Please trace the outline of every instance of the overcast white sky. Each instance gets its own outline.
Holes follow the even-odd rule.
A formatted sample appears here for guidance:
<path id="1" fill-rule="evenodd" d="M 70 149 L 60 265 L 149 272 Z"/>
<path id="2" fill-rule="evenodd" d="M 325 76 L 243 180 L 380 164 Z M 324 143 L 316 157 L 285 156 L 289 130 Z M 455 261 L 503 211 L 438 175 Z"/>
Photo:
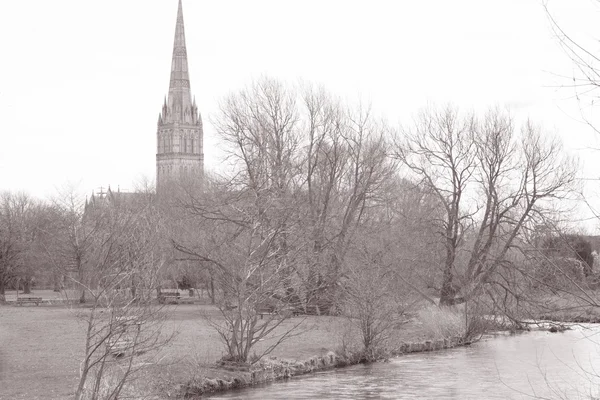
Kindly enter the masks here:
<path id="1" fill-rule="evenodd" d="M 300 79 L 322 84 L 334 93 L 348 99 L 365 98 L 392 123 L 409 124 L 413 115 L 429 103 L 442 104 L 450 101 L 465 110 L 481 110 L 494 105 L 509 107 L 518 120 L 529 117 L 564 137 L 568 148 L 580 156 L 585 166 L 582 177 L 600 177 L 600 153 L 584 149 L 600 146 L 593 132 L 581 122 L 572 90 L 552 87 L 569 83 L 554 74 L 572 76 L 573 67 L 554 39 L 541 0 L 422 0 L 418 1 L 280 0 L 183 0 L 183 4 L 192 90 L 204 118 L 206 168 L 219 170 L 218 142 L 208 117 L 216 111 L 217 100 L 263 74 L 294 82 Z M 129 189 L 142 174 L 154 180 L 157 117 L 168 89 L 177 0 L 0 0 L 0 190 L 25 190 L 36 196 L 51 196 L 65 181 L 80 182 L 80 188 L 87 192 L 104 185 Z M 549 8 L 565 30 L 600 52 L 599 8 L 594 0 L 548 0 Z"/>

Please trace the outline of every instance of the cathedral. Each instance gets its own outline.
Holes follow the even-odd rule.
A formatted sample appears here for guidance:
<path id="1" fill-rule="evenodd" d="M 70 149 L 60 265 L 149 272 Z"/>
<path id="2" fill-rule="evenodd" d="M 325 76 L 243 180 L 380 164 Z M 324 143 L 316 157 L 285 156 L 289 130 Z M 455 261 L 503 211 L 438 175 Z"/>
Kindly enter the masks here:
<path id="1" fill-rule="evenodd" d="M 184 26 L 182 6 L 183 1 L 179 0 L 172 57 L 169 89 L 158 118 L 157 134 L 156 167 L 156 193 L 159 195 L 171 192 L 177 186 L 183 184 L 187 186 L 201 184 L 204 176 L 203 131 L 202 120 L 195 101 L 191 94 Z M 113 204 L 117 202 L 123 202 L 125 198 L 130 198 L 136 194 L 121 190 L 113 191 L 109 186 L 107 191 L 100 187 L 99 192 L 93 193 L 90 198 L 86 200 L 86 210 L 90 207 L 102 204 Z M 126 203 L 132 203 L 128 199 Z"/>
<path id="2" fill-rule="evenodd" d="M 179 0 L 172 57 L 169 90 L 158 118 L 157 137 L 156 170 L 156 189 L 159 196 L 169 184 L 185 181 L 192 183 L 200 183 L 204 174 L 203 135 L 203 124 L 196 103 L 191 94 L 182 6 L 181 0 Z"/>

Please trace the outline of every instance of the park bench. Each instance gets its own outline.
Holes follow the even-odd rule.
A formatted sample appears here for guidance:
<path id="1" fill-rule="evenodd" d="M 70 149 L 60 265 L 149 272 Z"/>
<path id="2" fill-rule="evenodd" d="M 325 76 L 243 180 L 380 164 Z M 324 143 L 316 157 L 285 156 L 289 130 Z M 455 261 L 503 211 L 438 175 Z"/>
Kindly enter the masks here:
<path id="1" fill-rule="evenodd" d="M 133 341 L 128 338 L 110 338 L 106 340 L 106 344 L 111 354 L 117 357 L 124 355 L 127 351 L 129 349 L 133 346 Z"/>
<path id="2" fill-rule="evenodd" d="M 164 295 L 159 298 L 159 303 L 160 301 L 162 305 L 163 304 L 178 303 L 180 298 L 180 296 L 176 295 Z"/>
<path id="3" fill-rule="evenodd" d="M 158 296 L 158 300 L 160 304 L 177 303 L 178 303 L 181 297 L 181 292 L 177 289 L 159 289 Z"/>
<path id="4" fill-rule="evenodd" d="M 133 349 L 135 338 L 139 333 L 142 323 L 136 316 L 123 316 L 121 317 L 117 317 L 115 321 L 117 325 L 109 338 L 108 337 L 105 344 L 108 350 L 113 356 L 118 357 L 125 355 L 129 350 Z"/>
<path id="5" fill-rule="evenodd" d="M 289 306 L 281 310 L 287 315 L 298 316 L 304 314 L 304 310 L 302 308 L 295 306 Z"/>
<path id="6" fill-rule="evenodd" d="M 193 297 L 180 297 L 177 301 L 180 303 L 188 304 L 192 304 L 195 303 L 195 298 Z"/>
<path id="7" fill-rule="evenodd" d="M 289 306 L 283 308 L 277 311 L 274 307 L 265 306 L 257 307 L 256 311 L 262 320 L 265 315 L 270 315 L 277 314 L 283 317 L 296 316 L 303 314 L 303 310 L 297 307 Z"/>
<path id="8" fill-rule="evenodd" d="M 256 310 L 257 314 L 260 315 L 260 319 L 263 319 L 263 316 L 267 315 L 271 315 L 275 313 L 275 311 L 273 307 L 269 307 L 263 306 L 265 307 L 258 307 Z"/>
<path id="9" fill-rule="evenodd" d="M 19 297 L 18 299 L 17 297 L 16 303 L 20 306 L 24 304 L 30 304 L 35 303 L 36 306 L 43 301 L 41 297 Z"/>

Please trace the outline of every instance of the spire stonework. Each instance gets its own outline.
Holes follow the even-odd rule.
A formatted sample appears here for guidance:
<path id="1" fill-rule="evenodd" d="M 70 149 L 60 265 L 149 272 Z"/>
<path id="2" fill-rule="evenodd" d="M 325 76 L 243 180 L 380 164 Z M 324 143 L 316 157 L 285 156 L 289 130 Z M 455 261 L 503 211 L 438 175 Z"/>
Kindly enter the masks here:
<path id="1" fill-rule="evenodd" d="M 188 65 L 182 5 L 181 0 L 179 0 L 174 41 L 171 68 L 170 80 L 168 96 L 165 100 L 158 120 L 157 137 L 156 172 L 156 181 L 158 195 L 171 182 L 180 182 L 185 179 L 194 182 L 201 182 L 203 174 L 203 130 L 201 118 L 194 100 L 192 103 Z"/>

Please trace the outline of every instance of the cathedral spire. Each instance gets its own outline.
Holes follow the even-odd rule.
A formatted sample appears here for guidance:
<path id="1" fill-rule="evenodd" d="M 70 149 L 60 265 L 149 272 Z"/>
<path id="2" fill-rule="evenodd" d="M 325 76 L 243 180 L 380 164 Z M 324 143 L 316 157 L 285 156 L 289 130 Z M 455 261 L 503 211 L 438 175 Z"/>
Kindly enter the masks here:
<path id="1" fill-rule="evenodd" d="M 168 101 L 169 108 L 171 112 L 172 121 L 181 123 L 186 122 L 187 118 L 191 117 L 191 105 L 192 107 L 186 45 L 182 5 L 182 1 L 179 0 L 174 41 Z"/>
<path id="2" fill-rule="evenodd" d="M 203 151 L 203 128 L 197 105 L 191 95 L 182 5 L 182 0 L 178 0 L 178 7 L 171 66 L 169 90 L 162 107 L 157 124 L 156 180 L 157 184 L 157 192 L 168 193 L 169 183 L 198 182 L 202 181 L 204 160 Z"/>

